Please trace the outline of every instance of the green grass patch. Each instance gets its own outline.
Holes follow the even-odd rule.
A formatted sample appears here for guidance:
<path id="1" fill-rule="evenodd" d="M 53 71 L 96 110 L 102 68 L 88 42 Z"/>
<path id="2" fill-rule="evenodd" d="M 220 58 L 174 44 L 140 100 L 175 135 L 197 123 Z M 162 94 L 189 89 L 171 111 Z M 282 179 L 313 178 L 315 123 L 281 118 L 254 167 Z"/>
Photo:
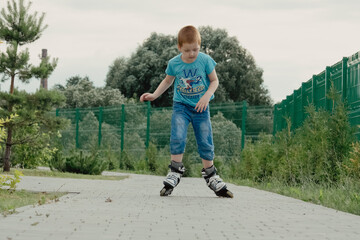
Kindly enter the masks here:
<path id="1" fill-rule="evenodd" d="M 23 206 L 32 205 L 40 205 L 52 202 L 58 201 L 59 198 L 67 193 L 58 192 L 54 192 L 50 193 L 46 192 L 33 192 L 22 190 L 11 191 L 4 189 L 0 189 L 0 213 L 5 216 L 16 212 L 15 209 Z"/>
<path id="2" fill-rule="evenodd" d="M 331 208 L 337 210 L 358 215 L 360 215 L 360 183 L 353 180 L 349 180 L 345 181 L 341 184 L 333 185 L 321 185 L 313 183 L 309 183 L 298 186 L 293 186 L 285 185 L 277 181 L 257 183 L 250 180 L 227 180 L 230 182 L 239 185 L 247 186 L 275 193 L 309 202 Z"/>
<path id="3" fill-rule="evenodd" d="M 59 198 L 67 193 L 57 192 L 34 192 L 23 190 L 12 190 L 0 189 L 0 213 L 5 216 L 16 212 L 15 209 L 23 206 L 49 203 L 50 202 L 58 201 Z M 18 169 L 26 176 L 50 177 L 65 178 L 82 179 L 99 180 L 123 180 L 129 176 L 111 176 L 93 175 L 89 175 L 70 173 L 66 173 L 54 171 L 31 169 Z M 16 169 L 10 169 L 11 171 L 5 174 L 13 175 Z M 4 174 L 1 170 L 0 174 Z"/>
<path id="4" fill-rule="evenodd" d="M 129 176 L 110 176 L 96 175 L 92 175 L 80 174 L 63 172 L 32 169 L 17 169 L 18 170 L 22 172 L 23 172 L 24 176 L 31 176 L 46 177 L 67 178 L 80 179 L 101 180 L 122 180 L 128 177 Z M 14 174 L 15 170 L 15 169 L 11 169 L 11 170 L 9 174 Z"/>

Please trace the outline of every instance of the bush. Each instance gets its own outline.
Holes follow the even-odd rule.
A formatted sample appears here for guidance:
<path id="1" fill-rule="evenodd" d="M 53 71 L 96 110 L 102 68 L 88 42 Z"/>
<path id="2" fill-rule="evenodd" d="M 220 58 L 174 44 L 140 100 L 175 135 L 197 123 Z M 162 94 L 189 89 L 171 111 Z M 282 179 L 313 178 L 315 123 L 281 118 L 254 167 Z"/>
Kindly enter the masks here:
<path id="1" fill-rule="evenodd" d="M 273 144 L 273 137 L 270 135 L 260 134 L 259 140 L 253 143 L 247 142 L 241 156 L 241 160 L 238 168 L 240 172 L 239 175 L 244 178 L 248 178 L 254 181 L 263 181 L 272 176 L 273 172 L 275 168 L 274 164 L 276 163 L 275 150 Z M 233 171 L 232 175 L 237 175 Z"/>
<path id="2" fill-rule="evenodd" d="M 351 150 L 349 159 L 346 161 L 345 161 L 343 166 L 345 170 L 346 173 L 351 177 L 358 181 L 360 180 L 360 143 L 358 142 L 356 142 L 352 144 L 352 148 Z"/>
<path id="3" fill-rule="evenodd" d="M 135 160 L 133 156 L 126 151 L 125 150 L 121 153 L 120 162 L 120 166 L 119 164 L 120 169 L 127 170 L 135 170 Z"/>
<path id="4" fill-rule="evenodd" d="M 157 160 L 157 156 L 158 154 L 156 146 L 152 143 L 150 143 L 149 146 L 146 151 L 146 156 L 148 164 L 149 171 L 156 172 L 158 165 Z"/>
<path id="5" fill-rule="evenodd" d="M 83 150 L 79 152 L 75 152 L 72 156 L 67 157 L 63 157 L 61 153 L 59 152 L 56 153 L 53 158 L 50 162 L 50 169 L 56 169 L 62 172 L 67 172 L 85 174 L 95 175 L 99 175 L 108 167 L 106 162 L 100 159 L 98 153 L 88 154 L 83 154 Z"/>
<path id="6" fill-rule="evenodd" d="M 351 145 L 354 140 L 354 131 L 349 122 L 346 105 L 339 99 L 332 88 L 329 94 L 333 103 L 331 111 L 327 111 L 323 109 L 316 109 L 312 104 L 306 108 L 307 113 L 307 117 L 301 126 L 295 130 L 292 130 L 290 117 L 287 120 L 287 128 L 276 134 L 275 138 L 269 137 L 261 136 L 258 142 L 252 143 L 247 143 L 241 155 L 241 163 L 240 174 L 232 173 L 232 175 L 236 175 L 257 181 L 275 180 L 287 184 L 293 185 L 302 184 L 310 182 L 318 184 L 337 184 L 341 179 L 345 167 L 352 176 L 356 176 L 357 163 L 356 148 L 352 154 L 352 161 L 347 161 L 351 150 Z"/>
<path id="7" fill-rule="evenodd" d="M 118 151 L 115 151 L 111 149 L 111 146 L 107 146 L 105 147 L 101 147 L 99 152 L 100 156 L 99 157 L 104 160 L 107 164 L 107 169 L 109 170 L 113 170 L 119 168 L 120 155 Z M 97 152 L 97 149 L 96 150 Z"/>

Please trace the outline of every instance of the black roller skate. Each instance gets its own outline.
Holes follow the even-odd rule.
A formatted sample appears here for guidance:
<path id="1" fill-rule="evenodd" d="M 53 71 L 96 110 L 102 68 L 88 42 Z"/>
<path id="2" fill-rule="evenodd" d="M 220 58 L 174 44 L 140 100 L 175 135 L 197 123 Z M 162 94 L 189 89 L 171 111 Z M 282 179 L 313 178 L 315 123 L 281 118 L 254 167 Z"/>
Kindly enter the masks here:
<path id="1" fill-rule="evenodd" d="M 163 182 L 164 186 L 161 190 L 160 192 L 160 196 L 169 196 L 172 192 L 175 187 L 179 184 L 181 178 L 185 171 L 185 168 L 181 162 L 179 162 L 171 161 L 171 163 L 169 166 L 170 170 L 165 179 Z"/>
<path id="2" fill-rule="evenodd" d="M 233 194 L 232 192 L 228 190 L 226 185 L 220 177 L 216 174 L 216 170 L 215 166 L 212 166 L 212 167 L 204 169 L 202 169 L 202 175 L 206 181 L 208 187 L 212 190 L 213 190 L 216 195 L 220 197 L 233 198 Z"/>

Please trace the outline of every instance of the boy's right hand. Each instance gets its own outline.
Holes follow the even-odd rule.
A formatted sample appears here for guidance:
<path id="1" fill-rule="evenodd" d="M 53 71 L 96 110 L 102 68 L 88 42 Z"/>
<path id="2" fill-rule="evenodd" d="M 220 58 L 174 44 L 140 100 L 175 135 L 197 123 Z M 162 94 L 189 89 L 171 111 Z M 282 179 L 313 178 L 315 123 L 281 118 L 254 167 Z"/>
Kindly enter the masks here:
<path id="1" fill-rule="evenodd" d="M 156 99 L 157 98 L 153 95 L 155 94 L 149 93 L 145 93 L 141 95 L 140 100 L 141 102 L 148 101 L 152 101 Z"/>

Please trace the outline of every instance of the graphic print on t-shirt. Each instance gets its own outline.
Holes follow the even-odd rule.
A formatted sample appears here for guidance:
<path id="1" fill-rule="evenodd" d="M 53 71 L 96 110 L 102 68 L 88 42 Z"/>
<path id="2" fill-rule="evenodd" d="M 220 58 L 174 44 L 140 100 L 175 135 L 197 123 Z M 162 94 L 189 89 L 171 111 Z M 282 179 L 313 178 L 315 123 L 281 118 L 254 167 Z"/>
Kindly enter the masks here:
<path id="1" fill-rule="evenodd" d="M 198 69 L 196 68 L 194 69 L 184 69 L 181 74 L 181 75 L 177 76 L 179 80 L 179 84 L 177 87 L 177 91 L 182 95 L 185 97 L 192 98 L 199 98 L 200 94 L 204 92 L 205 88 L 204 84 L 202 80 L 202 76 L 198 75 L 197 76 Z"/>

